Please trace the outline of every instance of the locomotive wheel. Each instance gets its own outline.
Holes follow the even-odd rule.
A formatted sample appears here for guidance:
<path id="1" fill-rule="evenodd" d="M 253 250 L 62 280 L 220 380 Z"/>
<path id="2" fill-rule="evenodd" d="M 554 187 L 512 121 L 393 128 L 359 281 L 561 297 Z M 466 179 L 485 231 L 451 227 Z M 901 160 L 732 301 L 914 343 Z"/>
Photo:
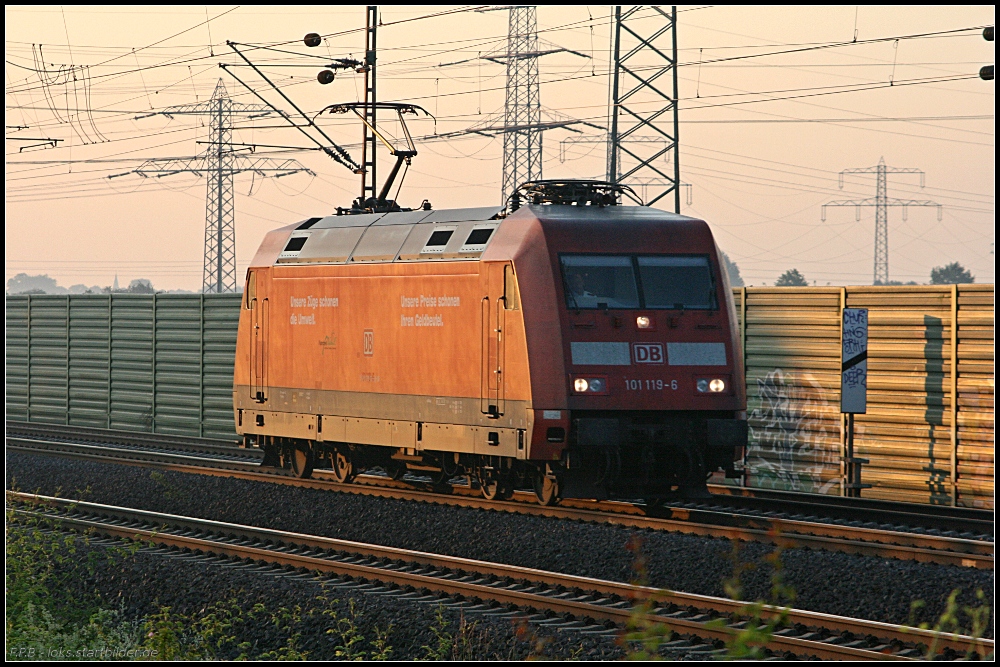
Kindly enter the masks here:
<path id="1" fill-rule="evenodd" d="M 488 500 L 508 500 L 512 498 L 514 494 L 514 488 L 511 479 L 507 476 L 499 476 L 495 473 L 491 473 L 486 476 L 478 479 L 483 496 Z"/>
<path id="2" fill-rule="evenodd" d="M 331 465 L 334 476 L 339 483 L 348 483 L 352 481 L 354 477 L 354 467 L 350 457 L 350 450 L 345 447 L 338 447 L 331 453 Z"/>
<path id="3" fill-rule="evenodd" d="M 495 475 L 491 475 L 484 477 L 480 477 L 479 484 L 484 498 L 491 501 L 500 499 L 502 495 L 502 486 L 499 479 Z"/>
<path id="4" fill-rule="evenodd" d="M 309 446 L 302 448 L 296 447 L 288 451 L 286 457 L 295 476 L 304 479 L 311 477 L 313 471 L 315 460 L 313 450 Z"/>
<path id="5" fill-rule="evenodd" d="M 540 473 L 533 477 L 533 487 L 536 499 L 540 505 L 547 506 L 555 504 L 558 497 L 559 488 L 558 481 L 547 475 Z"/>

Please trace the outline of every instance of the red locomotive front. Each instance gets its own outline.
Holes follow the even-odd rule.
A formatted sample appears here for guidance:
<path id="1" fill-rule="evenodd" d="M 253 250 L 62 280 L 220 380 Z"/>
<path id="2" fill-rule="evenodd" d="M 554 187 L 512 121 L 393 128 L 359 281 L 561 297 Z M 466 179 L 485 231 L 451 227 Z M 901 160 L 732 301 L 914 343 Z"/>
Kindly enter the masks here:
<path id="1" fill-rule="evenodd" d="M 675 486 L 684 495 L 703 495 L 707 475 L 721 469 L 733 477 L 747 440 L 742 359 L 731 293 L 712 235 L 705 222 L 643 207 L 555 205 L 532 206 L 510 217 L 524 219 L 521 236 L 545 241 L 527 244 L 525 255 L 535 255 L 533 263 L 515 255 L 514 263 L 522 289 L 530 361 L 555 371 L 546 355 L 559 355 L 562 373 L 532 374 L 534 405 L 545 392 L 552 395 L 560 423 L 554 432 L 543 410 L 533 440 L 557 441 L 560 431 L 566 434 L 562 462 L 562 494 L 574 497 L 659 497 L 670 494 Z M 531 303 L 525 293 L 552 280 L 547 303 Z M 544 331 L 555 317 L 559 328 L 559 349 L 554 349 Z"/>

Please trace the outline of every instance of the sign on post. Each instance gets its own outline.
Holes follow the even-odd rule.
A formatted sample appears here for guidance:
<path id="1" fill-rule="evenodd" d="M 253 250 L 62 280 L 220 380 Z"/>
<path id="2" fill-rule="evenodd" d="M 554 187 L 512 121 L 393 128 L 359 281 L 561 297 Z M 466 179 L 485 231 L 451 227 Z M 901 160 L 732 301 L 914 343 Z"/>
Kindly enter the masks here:
<path id="1" fill-rule="evenodd" d="M 841 411 L 841 413 L 862 414 L 866 413 L 867 380 L 868 314 L 868 309 L 852 308 L 844 308 L 843 313 Z"/>

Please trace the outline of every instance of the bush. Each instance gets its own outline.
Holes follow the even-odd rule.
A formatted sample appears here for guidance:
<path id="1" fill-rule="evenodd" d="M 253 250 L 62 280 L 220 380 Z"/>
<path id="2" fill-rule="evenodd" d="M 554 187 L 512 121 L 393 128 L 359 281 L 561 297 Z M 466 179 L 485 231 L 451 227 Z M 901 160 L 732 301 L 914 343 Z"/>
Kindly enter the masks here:
<path id="1" fill-rule="evenodd" d="M 93 575 L 101 558 L 116 560 L 134 553 L 133 548 L 114 548 L 103 552 L 87 548 L 88 536 L 61 532 L 58 519 L 17 513 L 9 501 L 6 513 L 6 571 L 5 575 L 6 631 L 6 652 L 8 659 L 111 658 L 108 652 L 112 648 L 127 651 L 138 647 L 140 640 L 138 626 L 124 621 L 118 611 L 104 609 L 96 589 L 79 589 L 80 574 Z"/>

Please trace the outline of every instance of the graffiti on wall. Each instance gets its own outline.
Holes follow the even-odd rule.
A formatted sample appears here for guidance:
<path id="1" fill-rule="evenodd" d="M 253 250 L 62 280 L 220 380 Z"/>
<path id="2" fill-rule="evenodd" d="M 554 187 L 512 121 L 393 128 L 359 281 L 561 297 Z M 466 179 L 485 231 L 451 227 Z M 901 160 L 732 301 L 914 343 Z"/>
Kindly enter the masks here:
<path id="1" fill-rule="evenodd" d="M 834 404 L 824 398 L 824 391 L 808 373 L 797 376 L 776 368 L 757 380 L 758 406 L 749 412 L 750 439 L 747 462 L 750 469 L 751 485 L 812 493 L 830 493 L 840 485 L 839 414 Z"/>

